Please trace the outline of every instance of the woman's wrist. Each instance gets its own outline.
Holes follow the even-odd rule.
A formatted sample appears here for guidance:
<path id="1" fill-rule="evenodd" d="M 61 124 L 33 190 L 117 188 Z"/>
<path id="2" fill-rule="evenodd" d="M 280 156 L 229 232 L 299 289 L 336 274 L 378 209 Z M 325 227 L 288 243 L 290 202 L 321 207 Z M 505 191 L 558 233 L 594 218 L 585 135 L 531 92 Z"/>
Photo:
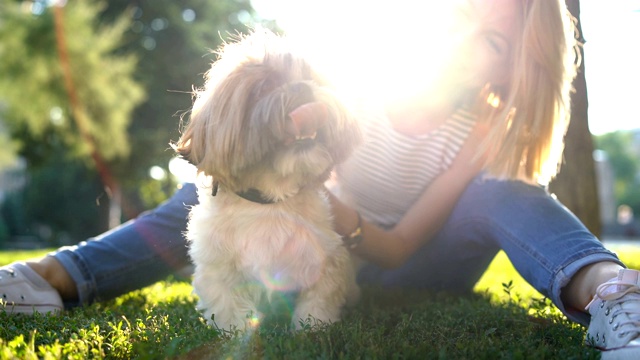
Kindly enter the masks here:
<path id="1" fill-rule="evenodd" d="M 356 226 L 353 231 L 346 235 L 342 235 L 342 239 L 345 246 L 350 249 L 354 249 L 362 242 L 363 238 L 362 222 L 362 218 L 360 214 L 356 210 L 357 221 Z"/>
<path id="2" fill-rule="evenodd" d="M 328 197 L 331 204 L 335 221 L 334 222 L 335 231 L 341 236 L 344 245 L 349 249 L 354 249 L 363 241 L 363 221 L 360 214 L 355 210 L 348 207 L 337 198 L 331 192 L 327 190 Z"/>

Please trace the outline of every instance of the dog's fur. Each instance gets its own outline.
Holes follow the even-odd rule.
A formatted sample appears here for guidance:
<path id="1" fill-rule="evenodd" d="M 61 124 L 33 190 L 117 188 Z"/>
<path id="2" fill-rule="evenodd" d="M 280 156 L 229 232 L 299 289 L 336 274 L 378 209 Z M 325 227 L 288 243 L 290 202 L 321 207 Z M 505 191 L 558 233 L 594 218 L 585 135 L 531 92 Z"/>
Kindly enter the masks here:
<path id="1" fill-rule="evenodd" d="M 198 168 L 200 175 L 198 186 L 199 205 L 192 207 L 186 236 L 190 245 L 189 253 L 195 265 L 193 285 L 199 300 L 198 306 L 209 323 L 225 330 L 234 329 L 244 330 L 255 326 L 259 317 L 258 304 L 263 298 L 269 299 L 274 291 L 299 292 L 292 319 L 294 326 L 309 318 L 328 323 L 339 320 L 342 306 L 350 299 L 354 300 L 358 293 L 348 251 L 333 228 L 330 208 L 323 185 L 334 165 L 344 160 L 362 138 L 356 121 L 305 60 L 293 52 L 286 40 L 265 30 L 258 30 L 222 46 L 217 60 L 207 74 L 205 87 L 197 92 L 189 123 L 174 148 Z M 259 203 L 245 199 L 251 191 L 258 200 L 271 203 Z"/>

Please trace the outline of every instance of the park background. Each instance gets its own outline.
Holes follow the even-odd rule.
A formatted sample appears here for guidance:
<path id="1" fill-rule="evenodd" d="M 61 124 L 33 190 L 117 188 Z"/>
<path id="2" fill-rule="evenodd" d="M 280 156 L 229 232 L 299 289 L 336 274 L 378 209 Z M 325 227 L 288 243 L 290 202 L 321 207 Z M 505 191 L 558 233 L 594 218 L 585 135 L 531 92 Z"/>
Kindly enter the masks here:
<path id="1" fill-rule="evenodd" d="M 340 58 L 325 49 L 364 19 L 391 34 L 406 31 L 415 16 L 426 16 L 421 2 L 404 0 L 394 3 L 394 11 L 367 1 L 218 0 L 160 1 L 32 1 L 0 0 L 0 173 L 0 249 L 50 247 L 73 244 L 100 233 L 163 202 L 189 173 L 180 161 L 176 161 L 168 143 L 179 136 L 180 115 L 190 108 L 192 88 L 202 85 L 202 76 L 215 56 L 208 51 L 217 47 L 226 33 L 243 32 L 258 23 L 319 44 L 327 59 Z M 578 186 L 574 196 L 590 199 L 588 212 L 598 211 L 596 231 L 603 239 L 635 241 L 640 233 L 636 214 L 640 214 L 640 120 L 637 109 L 638 95 L 640 48 L 636 39 L 640 31 L 640 0 L 580 0 L 581 27 L 585 41 L 583 59 L 588 99 L 588 125 L 592 143 L 576 140 L 579 152 L 592 152 L 597 190 L 587 191 Z M 572 172 L 570 181 L 578 184 L 591 181 L 594 174 Z M 586 123 L 587 116 L 573 120 Z M 373 40 L 384 46 L 385 39 Z"/>
<path id="2" fill-rule="evenodd" d="M 331 37 L 367 19 L 394 33 L 406 31 L 409 17 L 425 15 L 419 5 L 449 2 L 396 0 L 387 12 L 373 6 L 379 2 L 351 0 L 201 0 L 105 1 L 73 0 L 68 2 L 0 0 L 0 265 L 43 254 L 52 247 L 74 243 L 101 232 L 158 204 L 173 192 L 184 174 L 167 143 L 178 136 L 179 114 L 191 105 L 191 87 L 201 85 L 202 74 L 214 57 L 206 51 L 219 45 L 221 35 L 258 23 L 280 27 L 314 43 L 329 46 Z M 347 313 L 344 320 L 319 332 L 311 327 L 295 334 L 265 326 L 255 333 L 233 338 L 206 325 L 197 311 L 188 279 L 172 278 L 110 300 L 65 311 L 62 316 L 12 316 L 0 310 L 0 358 L 92 358 L 253 359 L 313 358 L 564 359 L 599 359 L 600 353 L 583 345 L 585 328 L 571 322 L 523 280 L 501 252 L 476 286 L 475 296 L 460 298 L 441 294 L 365 289 L 362 303 Z M 586 79 L 590 104 L 588 111 L 573 120 L 579 132 L 570 132 L 567 157 L 578 158 L 577 166 L 562 168 L 571 191 L 567 200 L 608 243 L 616 246 L 622 259 L 632 268 L 638 268 L 639 250 L 634 236 L 632 210 L 638 213 L 638 119 L 634 84 L 638 84 L 638 1 L 566 0 L 573 6 L 582 4 Z M 45 247 L 39 250 L 8 250 L 21 247 Z"/>

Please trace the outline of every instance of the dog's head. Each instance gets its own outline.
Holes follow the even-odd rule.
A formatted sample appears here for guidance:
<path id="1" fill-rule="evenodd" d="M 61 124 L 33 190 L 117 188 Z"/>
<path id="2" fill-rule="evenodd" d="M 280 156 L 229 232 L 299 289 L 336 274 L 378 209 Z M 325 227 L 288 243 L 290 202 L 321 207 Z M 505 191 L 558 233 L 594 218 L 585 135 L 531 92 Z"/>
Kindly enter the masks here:
<path id="1" fill-rule="evenodd" d="M 346 159 L 362 137 L 356 120 L 305 59 L 295 53 L 285 39 L 265 30 L 241 37 L 236 42 L 225 44 L 218 53 L 219 57 L 207 74 L 205 87 L 197 92 L 189 123 L 174 148 L 197 167 L 199 171 L 211 177 L 226 189 L 236 192 L 252 189 L 258 190 L 274 201 L 296 193 L 302 187 L 325 180 L 334 165 Z"/>

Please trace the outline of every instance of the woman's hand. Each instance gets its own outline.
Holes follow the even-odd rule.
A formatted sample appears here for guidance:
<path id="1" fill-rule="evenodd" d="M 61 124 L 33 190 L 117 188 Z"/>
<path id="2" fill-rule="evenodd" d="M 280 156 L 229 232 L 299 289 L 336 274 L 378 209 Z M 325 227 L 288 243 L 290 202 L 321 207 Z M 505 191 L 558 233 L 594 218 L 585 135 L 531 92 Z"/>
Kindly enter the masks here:
<path id="1" fill-rule="evenodd" d="M 363 219 L 361 224 L 363 240 L 352 252 L 382 267 L 392 268 L 401 266 L 417 249 L 425 245 L 441 228 L 447 220 L 456 203 L 468 184 L 482 169 L 486 160 L 486 153 L 479 153 L 480 145 L 489 127 L 482 124 L 477 124 L 450 168 L 439 176 L 423 193 L 395 227 L 387 231 Z M 329 197 L 333 210 L 336 231 L 343 236 L 351 234 L 357 228 L 358 216 L 356 211 L 346 205 L 329 192 Z"/>
<path id="2" fill-rule="evenodd" d="M 491 149 L 489 145 L 484 143 L 490 131 L 490 124 L 486 121 L 477 121 L 473 129 L 467 138 L 464 145 L 453 164 L 451 169 L 458 167 L 463 168 L 455 170 L 463 173 L 461 174 L 467 173 L 473 177 L 480 171 L 482 170 L 489 160 Z M 468 169 L 463 169 L 466 167 L 471 167 Z"/>

